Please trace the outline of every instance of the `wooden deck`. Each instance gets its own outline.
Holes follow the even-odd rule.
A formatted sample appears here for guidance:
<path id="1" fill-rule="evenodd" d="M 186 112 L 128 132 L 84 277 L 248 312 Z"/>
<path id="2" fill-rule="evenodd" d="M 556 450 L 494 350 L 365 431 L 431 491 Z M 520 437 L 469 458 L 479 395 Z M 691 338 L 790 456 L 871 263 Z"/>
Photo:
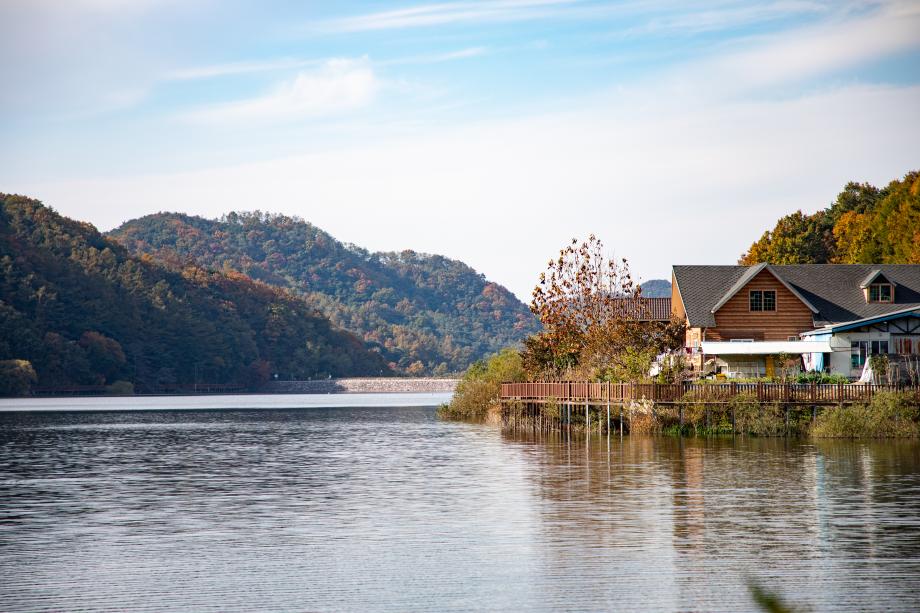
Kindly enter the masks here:
<path id="1" fill-rule="evenodd" d="M 883 391 L 908 391 L 920 396 L 920 386 L 908 386 L 857 384 L 791 384 L 769 383 L 711 383 L 655 384 L 626 384 L 570 381 L 503 383 L 501 387 L 501 401 L 530 403 L 621 404 L 636 400 L 647 399 L 659 404 L 671 404 L 682 402 L 715 404 L 728 402 L 734 397 L 742 394 L 752 396 L 760 402 L 802 405 L 831 405 L 868 402 L 874 394 Z"/>

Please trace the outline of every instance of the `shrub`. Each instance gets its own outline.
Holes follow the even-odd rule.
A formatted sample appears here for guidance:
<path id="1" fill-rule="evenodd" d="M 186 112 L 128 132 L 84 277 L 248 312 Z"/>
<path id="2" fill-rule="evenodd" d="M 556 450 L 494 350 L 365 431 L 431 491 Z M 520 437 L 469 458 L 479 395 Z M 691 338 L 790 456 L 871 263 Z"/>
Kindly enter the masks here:
<path id="1" fill-rule="evenodd" d="M 106 387 L 106 394 L 113 395 L 134 395 L 134 384 L 128 381 L 118 380 L 107 386 Z"/>
<path id="2" fill-rule="evenodd" d="M 796 383 L 805 384 L 815 383 L 818 384 L 837 384 L 841 383 L 845 384 L 849 383 L 849 379 L 844 375 L 835 373 L 831 374 L 827 373 L 810 371 L 811 372 L 800 373 L 796 378 Z"/>
<path id="3" fill-rule="evenodd" d="M 503 381 L 520 381 L 525 378 L 520 354 L 517 350 L 508 348 L 484 361 L 479 361 L 470 366 L 458 384 L 451 402 L 440 407 L 438 413 L 441 418 L 480 421 L 499 411 L 500 385 Z"/>
<path id="4" fill-rule="evenodd" d="M 761 404 L 751 395 L 739 395 L 731 400 L 730 406 L 735 412 L 735 426 L 737 431 L 757 436 L 781 436 L 786 434 L 785 412 L 783 407 L 778 404 Z"/>
<path id="5" fill-rule="evenodd" d="M 0 361 L 0 395 L 24 395 L 28 393 L 32 384 L 37 381 L 37 376 L 35 371 L 30 362 L 25 360 L 14 359 Z"/>
<path id="6" fill-rule="evenodd" d="M 856 404 L 825 409 L 818 417 L 812 431 L 813 436 L 821 438 L 871 438 L 916 437 L 920 434 L 918 423 L 920 412 L 916 398 L 904 393 L 892 392 L 885 392 L 876 394 L 868 404 Z"/>
<path id="7" fill-rule="evenodd" d="M 656 413 L 654 403 L 650 400 L 643 399 L 636 401 L 632 401 L 626 409 L 626 413 L 629 420 L 629 430 L 630 434 L 650 434 L 659 432 L 661 428 L 661 423 Z"/>

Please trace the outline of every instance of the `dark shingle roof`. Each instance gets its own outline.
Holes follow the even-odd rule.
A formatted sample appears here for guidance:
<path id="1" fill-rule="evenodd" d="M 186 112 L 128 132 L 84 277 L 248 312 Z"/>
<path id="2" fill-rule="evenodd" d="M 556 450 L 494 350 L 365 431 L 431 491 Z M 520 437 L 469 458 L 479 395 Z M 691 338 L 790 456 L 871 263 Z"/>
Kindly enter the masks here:
<path id="1" fill-rule="evenodd" d="M 671 314 L 671 298 L 662 298 L 664 297 L 652 298 L 641 297 L 637 298 L 616 298 L 617 307 L 625 317 L 642 321 L 669 321 Z"/>
<path id="2" fill-rule="evenodd" d="M 838 264 L 815 264 L 811 265 L 772 265 L 768 268 L 818 310 L 814 317 L 815 326 L 851 321 L 881 315 L 914 306 L 920 307 L 920 265 Z M 679 265 L 672 269 L 691 327 L 712 327 L 716 325 L 712 309 L 732 287 L 752 267 L 742 266 Z M 895 285 L 895 303 L 867 303 L 860 285 L 876 270 Z"/>

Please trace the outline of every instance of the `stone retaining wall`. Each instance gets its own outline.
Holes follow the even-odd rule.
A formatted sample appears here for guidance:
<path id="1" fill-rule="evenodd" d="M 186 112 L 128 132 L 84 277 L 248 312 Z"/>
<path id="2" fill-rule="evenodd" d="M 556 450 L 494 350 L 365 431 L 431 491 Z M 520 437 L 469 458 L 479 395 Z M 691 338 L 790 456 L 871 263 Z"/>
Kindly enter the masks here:
<path id="1" fill-rule="evenodd" d="M 436 378 L 344 378 L 336 379 L 305 381 L 273 381 L 266 384 L 260 391 L 266 393 L 303 393 L 310 394 L 333 393 L 422 393 L 453 392 L 457 384 L 458 379 Z"/>

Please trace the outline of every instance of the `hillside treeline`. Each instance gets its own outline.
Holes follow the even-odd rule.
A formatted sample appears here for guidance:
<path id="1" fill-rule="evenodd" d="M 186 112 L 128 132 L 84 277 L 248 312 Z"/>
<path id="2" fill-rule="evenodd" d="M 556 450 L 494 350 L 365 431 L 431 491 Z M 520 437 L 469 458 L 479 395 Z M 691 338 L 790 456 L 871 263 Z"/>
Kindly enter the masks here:
<path id="1" fill-rule="evenodd" d="M 304 300 L 233 271 L 217 272 L 186 264 L 168 267 L 147 256 L 133 257 L 122 245 L 98 232 L 93 226 L 63 217 L 39 202 L 25 197 L 0 194 L 0 372 L 4 393 L 15 393 L 25 384 L 57 386 L 133 383 L 138 391 L 150 391 L 174 384 L 204 382 L 236 383 L 254 387 L 274 376 L 304 378 L 349 375 L 385 375 L 393 373 L 379 353 L 368 350 L 360 339 L 336 327 Z"/>
<path id="2" fill-rule="evenodd" d="M 128 222 L 109 234 L 135 254 L 145 254 L 177 264 L 189 262 L 213 270 L 234 270 L 259 280 L 292 290 L 303 296 L 337 325 L 360 336 L 370 347 L 380 352 L 395 370 L 412 375 L 460 372 L 476 360 L 519 342 L 540 328 L 526 306 L 502 286 L 491 282 L 462 262 L 439 256 L 420 254 L 412 251 L 373 253 L 356 246 L 344 244 L 312 224 L 295 217 L 252 212 L 231 213 L 217 220 L 172 213 L 159 213 Z"/>
<path id="3" fill-rule="evenodd" d="M 920 263 L 920 171 L 914 171 L 882 188 L 865 183 L 849 183 L 830 206 L 810 215 L 799 211 L 781 218 L 773 229 L 764 233 L 741 258 L 739 263 L 748 265 L 763 262 L 779 264 L 826 263 L 872 263 L 913 264 Z"/>

